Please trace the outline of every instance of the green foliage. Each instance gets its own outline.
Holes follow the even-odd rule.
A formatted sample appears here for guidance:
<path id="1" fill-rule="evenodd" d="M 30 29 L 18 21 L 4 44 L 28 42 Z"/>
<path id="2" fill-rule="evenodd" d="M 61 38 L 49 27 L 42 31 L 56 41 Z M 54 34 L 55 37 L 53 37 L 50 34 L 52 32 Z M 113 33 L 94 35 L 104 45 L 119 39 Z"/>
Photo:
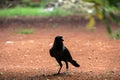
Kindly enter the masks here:
<path id="1" fill-rule="evenodd" d="M 112 21 L 119 25 L 120 25 L 120 19 L 116 16 L 117 14 L 112 11 L 108 11 L 108 8 L 112 6 L 114 6 L 116 9 L 117 10 L 119 11 L 120 5 L 120 0 L 84 0 L 84 1 L 92 3 L 94 3 L 94 6 L 93 6 L 95 10 L 95 14 L 93 15 L 95 15 L 102 21 L 106 24 L 106 28 L 109 34 L 112 34 L 112 30 L 110 24 L 109 25 L 108 15 Z M 89 13 L 92 15 L 94 14 Z"/>
<path id="2" fill-rule="evenodd" d="M 21 2 L 20 0 L 0 0 L 0 8 L 7 8 L 14 7 L 22 3 Z"/>
<path id="3" fill-rule="evenodd" d="M 115 6 L 116 7 L 120 6 L 120 0 L 108 0 L 110 5 L 111 6 Z"/>
<path id="4" fill-rule="evenodd" d="M 28 3 L 32 0 L 22 0 L 23 3 Z"/>
<path id="5" fill-rule="evenodd" d="M 96 7 L 99 6 L 104 6 L 102 7 L 107 6 L 108 6 L 108 0 L 82 0 L 84 1 L 94 3 Z"/>
<path id="6" fill-rule="evenodd" d="M 113 34 L 112 33 L 111 27 L 108 20 L 107 19 L 107 15 L 105 10 L 103 9 L 102 13 L 103 17 L 103 19 L 102 19 L 105 23 L 106 24 L 106 28 L 109 34 Z"/>
<path id="7" fill-rule="evenodd" d="M 25 28 L 27 29 L 21 29 L 16 31 L 16 33 L 21 34 L 33 34 L 35 32 L 33 31 L 35 30 L 31 29 Z"/>
<path id="8" fill-rule="evenodd" d="M 88 17 L 89 21 L 86 26 L 86 28 L 92 31 L 94 30 L 95 22 L 94 16 L 93 18 L 90 14 Z"/>
<path id="9" fill-rule="evenodd" d="M 120 25 L 120 19 L 119 18 L 114 15 L 116 14 L 110 13 L 109 13 L 111 17 L 112 21 L 119 25 Z"/>
<path id="10" fill-rule="evenodd" d="M 111 37 L 114 39 L 120 39 L 120 29 L 118 30 L 116 30 L 116 31 L 112 33 Z"/>
<path id="11" fill-rule="evenodd" d="M 42 0 L 40 3 L 40 7 L 42 7 L 42 8 L 46 6 L 46 4 L 47 4 L 53 1 L 54 0 Z"/>
<path id="12" fill-rule="evenodd" d="M 25 5 L 23 6 L 35 7 L 40 7 L 40 4 L 41 0 L 22 0 L 21 2 Z"/>

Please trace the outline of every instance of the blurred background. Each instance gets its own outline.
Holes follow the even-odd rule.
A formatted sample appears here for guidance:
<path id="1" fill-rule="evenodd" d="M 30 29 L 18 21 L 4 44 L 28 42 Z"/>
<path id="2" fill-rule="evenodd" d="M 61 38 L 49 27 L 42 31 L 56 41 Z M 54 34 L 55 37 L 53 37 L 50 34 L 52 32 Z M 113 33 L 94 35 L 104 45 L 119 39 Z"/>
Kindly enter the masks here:
<path id="1" fill-rule="evenodd" d="M 38 16 L 45 17 L 51 17 L 55 16 L 59 17 L 64 16 L 73 16 L 78 15 L 76 16 L 81 16 L 88 20 L 88 23 L 86 24 L 86 28 L 92 30 L 94 29 L 94 25 L 96 24 L 96 19 L 97 19 L 105 23 L 106 25 L 106 29 L 108 33 L 116 38 L 120 38 L 120 30 L 118 30 L 114 32 L 112 32 L 111 25 L 109 24 L 110 22 L 111 21 L 117 25 L 120 26 L 120 0 L 87 0 L 0 0 L 0 18 L 10 17 L 14 17 L 25 16 L 29 17 L 33 16 L 34 17 Z"/>
<path id="2" fill-rule="evenodd" d="M 0 0 L 0 80 L 120 80 L 120 0 Z M 64 43 L 70 51 L 73 57 L 82 66 L 79 68 L 75 68 L 70 65 L 70 72 L 72 72 L 70 76 L 65 75 L 55 76 L 52 75 L 58 70 L 59 66 L 53 58 L 49 54 L 49 49 L 52 47 L 54 38 L 57 35 L 62 35 L 64 38 Z M 63 73 L 65 70 L 63 67 Z"/>

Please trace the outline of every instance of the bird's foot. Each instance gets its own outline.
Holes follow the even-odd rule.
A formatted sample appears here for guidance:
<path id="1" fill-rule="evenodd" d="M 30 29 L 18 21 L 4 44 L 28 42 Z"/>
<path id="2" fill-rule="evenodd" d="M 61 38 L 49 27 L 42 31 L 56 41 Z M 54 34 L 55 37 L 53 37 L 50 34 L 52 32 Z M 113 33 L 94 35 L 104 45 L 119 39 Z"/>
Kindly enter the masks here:
<path id="1" fill-rule="evenodd" d="M 69 73 L 67 68 L 65 74 L 66 75 L 70 74 Z"/>
<path id="2" fill-rule="evenodd" d="M 61 73 L 55 73 L 57 74 L 52 74 L 55 76 L 59 75 Z"/>
<path id="3" fill-rule="evenodd" d="M 67 72 L 65 72 L 66 77 L 68 75 L 70 74 Z"/>

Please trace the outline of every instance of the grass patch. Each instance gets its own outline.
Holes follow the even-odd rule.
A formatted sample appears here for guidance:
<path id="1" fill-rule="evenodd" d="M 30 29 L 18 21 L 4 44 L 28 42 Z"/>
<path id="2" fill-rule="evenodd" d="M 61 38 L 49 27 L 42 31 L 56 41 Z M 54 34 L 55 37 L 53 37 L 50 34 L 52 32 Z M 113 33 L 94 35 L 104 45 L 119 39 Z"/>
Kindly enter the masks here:
<path id="1" fill-rule="evenodd" d="M 55 9 L 52 13 L 51 11 L 49 16 L 66 16 L 74 14 L 72 13 L 74 12 L 67 11 L 60 8 Z"/>
<path id="2" fill-rule="evenodd" d="M 113 39 L 120 39 L 120 29 L 118 30 L 117 30 L 114 32 L 113 33 L 111 36 Z"/>
<path id="3" fill-rule="evenodd" d="M 48 12 L 43 9 L 44 8 L 40 8 L 36 7 L 38 8 L 24 7 L 15 7 L 15 8 L 1 9 L 0 10 L 0 18 L 9 17 L 23 16 L 40 16 L 44 17 L 53 16 L 61 16 L 70 15 L 71 13 L 71 12 L 60 9 L 55 9 L 54 11 Z"/>
<path id="4" fill-rule="evenodd" d="M 40 12 L 40 8 L 36 8 L 24 7 L 16 7 L 16 8 L 2 9 L 0 11 L 0 17 L 6 17 L 19 16 L 31 16 L 44 15 L 44 14 Z"/>
<path id="5" fill-rule="evenodd" d="M 34 30 L 33 29 L 29 29 L 25 28 L 27 29 L 21 29 L 16 31 L 17 34 L 33 34 L 34 32 Z"/>

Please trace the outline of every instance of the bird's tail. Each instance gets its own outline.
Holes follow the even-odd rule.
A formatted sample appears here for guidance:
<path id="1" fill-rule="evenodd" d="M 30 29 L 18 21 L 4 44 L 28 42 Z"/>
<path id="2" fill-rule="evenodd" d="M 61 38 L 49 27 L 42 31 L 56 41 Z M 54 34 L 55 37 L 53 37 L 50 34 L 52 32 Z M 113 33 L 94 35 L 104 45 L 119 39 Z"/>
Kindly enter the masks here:
<path id="1" fill-rule="evenodd" d="M 74 60 L 70 60 L 70 62 L 73 66 L 78 67 L 80 67 L 80 65 Z"/>

